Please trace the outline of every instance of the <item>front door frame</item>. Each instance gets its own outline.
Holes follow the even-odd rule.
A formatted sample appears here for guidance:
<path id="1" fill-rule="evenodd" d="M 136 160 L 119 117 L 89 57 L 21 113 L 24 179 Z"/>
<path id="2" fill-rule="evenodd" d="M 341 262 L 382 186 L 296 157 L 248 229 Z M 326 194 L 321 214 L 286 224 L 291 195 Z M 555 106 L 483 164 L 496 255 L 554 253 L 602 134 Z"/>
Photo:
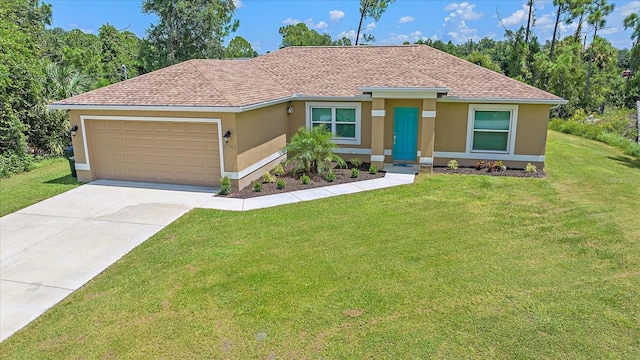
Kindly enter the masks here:
<path id="1" fill-rule="evenodd" d="M 394 107 L 393 122 L 393 145 L 392 156 L 394 162 L 406 162 L 415 163 L 417 158 L 418 139 L 419 107 Z"/>

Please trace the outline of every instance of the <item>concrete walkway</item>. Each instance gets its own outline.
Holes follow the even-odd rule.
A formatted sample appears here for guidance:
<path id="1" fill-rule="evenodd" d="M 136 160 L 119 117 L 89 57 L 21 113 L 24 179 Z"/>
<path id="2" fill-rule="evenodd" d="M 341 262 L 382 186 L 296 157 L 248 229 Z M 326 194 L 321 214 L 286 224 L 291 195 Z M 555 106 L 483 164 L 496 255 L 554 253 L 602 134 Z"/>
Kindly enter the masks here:
<path id="1" fill-rule="evenodd" d="M 221 197 L 216 197 L 209 200 L 198 206 L 200 208 L 206 208 L 223 210 L 242 211 L 271 207 L 280 205 L 312 200 L 341 195 L 349 194 L 401 185 L 414 183 L 415 175 L 411 174 L 403 174 L 387 173 L 385 177 L 376 179 L 309 189 L 245 199 L 237 199 Z"/>
<path id="2" fill-rule="evenodd" d="M 215 197 L 216 189 L 100 180 L 89 183 L 0 218 L 0 341 L 4 340 L 23 327 L 107 268 L 138 245 L 187 212 L 196 207 L 240 211 L 262 208 L 413 183 L 414 175 L 388 173 L 383 178 L 248 199 L 235 199 Z"/>

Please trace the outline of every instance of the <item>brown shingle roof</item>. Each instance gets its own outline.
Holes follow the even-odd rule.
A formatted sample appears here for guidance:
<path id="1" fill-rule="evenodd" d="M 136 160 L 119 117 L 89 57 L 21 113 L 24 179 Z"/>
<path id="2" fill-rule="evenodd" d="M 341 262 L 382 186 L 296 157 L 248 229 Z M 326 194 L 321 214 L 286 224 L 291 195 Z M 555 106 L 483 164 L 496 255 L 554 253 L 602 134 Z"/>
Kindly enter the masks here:
<path id="1" fill-rule="evenodd" d="M 548 100 L 562 100 L 559 97 L 463 60 L 425 45 L 405 45 L 399 46 L 289 47 L 250 60 L 191 60 L 54 103 L 54 105 L 100 105 L 205 106 L 209 107 L 244 106 L 291 97 L 295 94 L 310 96 L 350 96 L 363 95 L 359 87 L 450 88 L 447 95 L 469 98 Z"/>

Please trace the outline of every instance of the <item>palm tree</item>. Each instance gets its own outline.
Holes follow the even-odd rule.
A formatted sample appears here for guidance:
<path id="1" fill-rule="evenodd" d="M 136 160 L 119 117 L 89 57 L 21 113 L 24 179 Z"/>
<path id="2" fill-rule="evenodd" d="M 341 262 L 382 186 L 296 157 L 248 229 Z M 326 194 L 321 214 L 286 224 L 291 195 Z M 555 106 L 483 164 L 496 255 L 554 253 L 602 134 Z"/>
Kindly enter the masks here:
<path id="1" fill-rule="evenodd" d="M 344 160 L 334 152 L 336 144 L 331 140 L 333 136 L 331 132 L 327 130 L 325 126 L 316 126 L 310 130 L 302 126 L 283 149 L 283 153 L 287 153 L 288 157 L 286 164 L 294 164 L 294 174 L 303 171 L 307 173 L 314 172 L 321 174 L 331 170 L 331 162 L 336 162 L 340 167 L 346 164 Z"/>

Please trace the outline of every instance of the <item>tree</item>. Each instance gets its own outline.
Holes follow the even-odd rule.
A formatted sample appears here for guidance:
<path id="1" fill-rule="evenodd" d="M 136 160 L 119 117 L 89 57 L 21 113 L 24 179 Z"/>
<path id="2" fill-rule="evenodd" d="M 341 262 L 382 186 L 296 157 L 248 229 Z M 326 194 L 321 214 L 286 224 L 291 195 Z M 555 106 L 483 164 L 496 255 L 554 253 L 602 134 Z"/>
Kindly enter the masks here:
<path id="1" fill-rule="evenodd" d="M 640 17 L 637 13 L 632 13 L 624 19 L 624 22 L 623 22 L 625 30 L 632 28 L 631 39 L 636 41 L 635 42 L 630 51 L 630 58 L 629 65 L 631 69 L 634 76 L 638 76 L 635 73 L 637 68 L 640 61 Z"/>
<path id="2" fill-rule="evenodd" d="M 372 18 L 376 21 L 379 21 L 382 15 L 386 10 L 389 4 L 395 0 L 360 0 L 360 18 L 357 32 L 355 40 L 355 45 L 357 46 L 359 42 L 360 35 L 362 28 L 363 20 L 367 18 Z M 374 38 L 370 35 L 364 35 L 365 40 L 370 41 Z"/>
<path id="3" fill-rule="evenodd" d="M 568 0 L 569 4 L 569 16 L 565 20 L 565 24 L 570 24 L 577 19 L 578 23 L 576 30 L 574 34 L 574 38 L 578 43 L 581 39 L 582 29 L 584 22 L 584 18 L 591 0 Z"/>
<path id="4" fill-rule="evenodd" d="M 36 0 L 4 0 L 0 9 L 0 119 L 2 123 L 0 137 L 12 136 L 17 133 L 26 133 L 27 141 L 31 142 L 35 138 L 31 130 L 41 121 L 36 110 L 44 104 L 44 76 L 41 44 L 45 33 L 44 26 L 50 24 L 51 14 L 51 7 L 47 5 L 42 5 Z M 27 160 L 26 149 L 20 145 L 6 148 L 2 146 L 0 157 L 13 156 L 9 153 L 16 154 L 18 163 L 16 169 Z M 18 143 L 24 142 L 17 139 Z"/>
<path id="5" fill-rule="evenodd" d="M 532 17 L 533 19 L 533 23 L 535 23 L 534 13 L 534 9 L 533 6 L 535 1 L 533 0 L 528 0 L 527 6 L 529 7 L 528 18 L 528 19 L 525 38 L 525 43 L 528 44 L 529 42 L 529 38 L 530 32 L 532 25 Z"/>
<path id="6" fill-rule="evenodd" d="M 308 28 L 306 24 L 302 23 L 299 23 L 295 25 L 288 25 L 280 28 L 279 33 L 283 36 L 280 48 L 283 48 L 291 46 L 329 46 L 334 44 L 329 34 L 321 34 L 314 30 Z"/>
<path id="7" fill-rule="evenodd" d="M 597 36 L 597 31 L 605 27 L 606 23 L 606 17 L 614 10 L 614 4 L 608 4 L 606 0 L 594 0 L 587 9 L 588 15 L 587 22 L 594 27 L 594 31 L 592 45 L 594 44 Z M 592 50 L 590 56 L 585 88 L 585 96 L 589 92 L 592 64 L 594 55 L 593 52 L 594 47 L 592 46 Z"/>
<path id="8" fill-rule="evenodd" d="M 306 173 L 313 172 L 320 174 L 331 169 L 330 165 L 333 160 L 341 166 L 345 166 L 345 161 L 333 151 L 338 147 L 332 140 L 333 135 L 325 126 L 321 125 L 308 129 L 302 126 L 298 131 L 284 147 L 283 152 L 287 154 L 288 159 L 285 163 L 294 165 L 294 172 L 298 172 L 302 171 Z"/>
<path id="9" fill-rule="evenodd" d="M 194 58 L 223 58 L 225 54 L 223 44 L 224 39 L 232 32 L 236 31 L 239 25 L 239 20 L 233 20 L 235 9 L 234 0 L 144 0 L 142 4 L 142 12 L 148 14 L 154 14 L 158 16 L 158 25 L 152 25 L 147 29 L 148 45 L 145 50 L 149 51 L 147 64 L 153 67 L 149 71 L 164 67 Z"/>
<path id="10" fill-rule="evenodd" d="M 225 58 L 250 58 L 257 57 L 258 53 L 252 49 L 251 44 L 247 40 L 239 36 L 235 36 L 229 43 L 225 51 Z"/>
<path id="11" fill-rule="evenodd" d="M 499 73 L 502 73 L 502 70 L 498 64 L 493 61 L 489 55 L 482 53 L 478 51 L 473 51 L 470 55 L 466 57 L 466 60 L 477 65 L 481 66 Z"/>
<path id="12" fill-rule="evenodd" d="M 554 5 L 557 6 L 556 17 L 549 54 L 549 57 L 552 61 L 554 58 L 554 50 L 557 39 L 557 32 L 558 26 L 560 22 L 561 16 L 567 11 L 569 4 L 569 0 L 554 0 Z"/>

